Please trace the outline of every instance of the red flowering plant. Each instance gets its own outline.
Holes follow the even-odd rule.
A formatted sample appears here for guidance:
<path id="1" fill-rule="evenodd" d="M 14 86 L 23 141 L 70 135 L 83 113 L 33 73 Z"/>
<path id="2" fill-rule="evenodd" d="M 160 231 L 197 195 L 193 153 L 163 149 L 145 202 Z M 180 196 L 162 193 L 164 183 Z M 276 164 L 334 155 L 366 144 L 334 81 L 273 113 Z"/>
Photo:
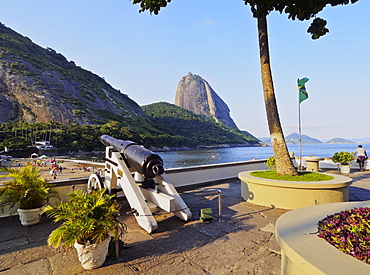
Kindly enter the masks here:
<path id="1" fill-rule="evenodd" d="M 319 237 L 324 239 L 335 247 L 343 252 L 352 256 L 366 263 L 370 264 L 370 207 L 360 207 L 347 210 L 331 215 L 318 222 L 318 229 Z"/>

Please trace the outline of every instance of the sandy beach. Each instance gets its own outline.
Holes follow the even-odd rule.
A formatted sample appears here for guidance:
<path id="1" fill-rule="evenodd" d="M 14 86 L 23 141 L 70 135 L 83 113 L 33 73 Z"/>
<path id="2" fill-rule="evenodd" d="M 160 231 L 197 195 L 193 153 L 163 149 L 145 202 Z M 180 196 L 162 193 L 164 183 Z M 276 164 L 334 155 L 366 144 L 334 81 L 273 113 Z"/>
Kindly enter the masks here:
<path id="1" fill-rule="evenodd" d="M 100 168 L 103 171 L 104 167 L 102 163 L 96 163 L 88 161 L 79 160 L 61 159 L 55 158 L 57 164 L 62 168 L 61 172 L 57 172 L 56 180 L 73 178 L 88 177 L 93 173 L 98 172 Z M 52 163 L 49 161 L 52 159 L 46 159 L 44 162 L 44 166 L 38 166 L 38 164 L 42 165 L 42 161 L 35 161 L 35 159 L 25 158 L 19 159 L 13 159 L 13 162 L 7 162 L 6 165 L 7 167 L 18 168 L 24 167 L 28 164 L 35 165 L 41 168 L 41 175 L 46 179 L 50 181 L 54 180 L 54 176 L 50 172 L 52 168 Z M 1 178 L 0 181 L 7 180 L 7 178 Z"/>

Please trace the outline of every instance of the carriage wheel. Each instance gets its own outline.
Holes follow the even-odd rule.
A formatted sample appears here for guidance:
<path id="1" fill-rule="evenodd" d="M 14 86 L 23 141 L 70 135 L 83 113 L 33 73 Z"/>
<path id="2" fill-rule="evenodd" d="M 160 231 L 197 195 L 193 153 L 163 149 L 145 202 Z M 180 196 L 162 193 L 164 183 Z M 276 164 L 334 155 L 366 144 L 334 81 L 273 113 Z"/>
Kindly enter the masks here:
<path id="1" fill-rule="evenodd" d="M 87 188 L 88 193 L 90 193 L 99 189 L 104 188 L 104 185 L 101 179 L 98 175 L 94 173 L 95 174 L 91 174 L 88 181 Z"/>

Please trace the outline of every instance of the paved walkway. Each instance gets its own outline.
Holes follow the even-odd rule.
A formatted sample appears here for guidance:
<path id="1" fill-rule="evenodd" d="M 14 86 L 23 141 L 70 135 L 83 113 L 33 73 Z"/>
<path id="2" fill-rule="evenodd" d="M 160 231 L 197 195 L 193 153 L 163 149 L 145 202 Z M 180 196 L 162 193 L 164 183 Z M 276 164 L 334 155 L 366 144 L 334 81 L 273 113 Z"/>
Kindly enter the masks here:
<path id="1" fill-rule="evenodd" d="M 56 274 L 60 275 L 87 274 L 202 274 L 280 274 L 280 250 L 273 234 L 275 222 L 286 210 L 269 208 L 258 206 L 242 201 L 240 194 L 240 180 L 231 180 L 203 187 L 179 190 L 182 197 L 193 212 L 193 217 L 191 221 L 186 223 L 167 213 L 161 213 L 156 216 L 159 227 L 155 233 L 149 234 L 140 228 L 132 216 L 121 216 L 128 227 L 128 233 L 122 238 L 126 245 L 117 261 L 116 257 L 108 257 L 103 267 L 90 271 L 84 270 L 78 260 L 74 249 L 64 252 L 46 246 L 46 240 L 49 233 L 57 227 L 47 218 L 43 216 L 41 223 L 30 227 L 22 227 L 17 217 L 0 219 L 0 275 L 13 274 L 19 275 L 26 274 Z M 350 200 L 370 200 L 370 173 L 366 172 L 349 174 L 354 182 L 350 189 Z M 223 210 L 222 221 L 200 222 L 198 213 L 200 209 L 211 207 L 217 219 L 218 207 L 217 190 L 221 190 L 223 195 Z M 124 200 L 122 214 L 129 208 Z"/>

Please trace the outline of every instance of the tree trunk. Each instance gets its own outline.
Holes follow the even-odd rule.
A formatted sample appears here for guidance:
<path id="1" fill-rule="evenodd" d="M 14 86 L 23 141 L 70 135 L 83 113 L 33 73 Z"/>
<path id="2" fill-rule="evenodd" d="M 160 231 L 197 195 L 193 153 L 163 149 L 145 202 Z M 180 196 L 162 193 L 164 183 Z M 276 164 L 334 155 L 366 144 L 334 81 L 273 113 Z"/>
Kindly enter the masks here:
<path id="1" fill-rule="evenodd" d="M 258 18 L 258 28 L 259 40 L 260 56 L 261 72 L 264 95 L 265 105 L 269 129 L 272 146 L 276 162 L 276 171 L 278 175 L 298 175 L 289 156 L 288 150 L 285 141 L 281 125 L 275 97 L 270 63 L 267 28 L 267 21 L 266 16 L 262 18 Z"/>

